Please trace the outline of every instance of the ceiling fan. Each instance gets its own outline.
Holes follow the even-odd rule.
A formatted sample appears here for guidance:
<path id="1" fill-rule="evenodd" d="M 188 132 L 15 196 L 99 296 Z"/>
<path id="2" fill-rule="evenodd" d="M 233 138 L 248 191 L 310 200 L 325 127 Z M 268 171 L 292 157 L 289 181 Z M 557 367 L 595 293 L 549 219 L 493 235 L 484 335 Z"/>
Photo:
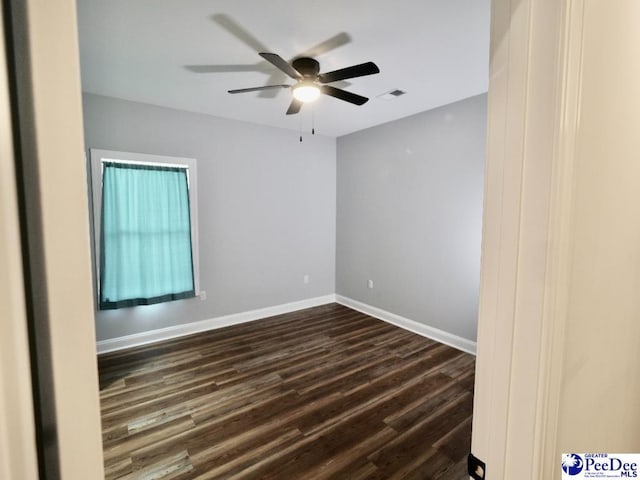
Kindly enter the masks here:
<path id="1" fill-rule="evenodd" d="M 311 102 L 318 98 L 321 93 L 357 105 L 362 105 L 367 102 L 368 98 L 326 84 L 342 80 L 379 73 L 380 71 L 376 64 L 372 62 L 368 62 L 324 73 L 319 73 L 320 69 L 319 62 L 309 57 L 299 57 L 289 63 L 277 54 L 271 53 L 260 53 L 258 54 L 297 82 L 293 85 L 283 84 L 230 90 L 227 92 L 232 94 L 282 88 L 291 88 L 294 97 L 286 113 L 288 115 L 298 113 L 304 103 Z"/>

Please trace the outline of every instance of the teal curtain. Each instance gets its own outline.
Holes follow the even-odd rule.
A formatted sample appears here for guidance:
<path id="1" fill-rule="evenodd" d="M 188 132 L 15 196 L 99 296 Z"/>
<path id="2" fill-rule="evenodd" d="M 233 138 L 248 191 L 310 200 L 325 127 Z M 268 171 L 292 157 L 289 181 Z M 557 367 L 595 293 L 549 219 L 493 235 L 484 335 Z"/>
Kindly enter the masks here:
<path id="1" fill-rule="evenodd" d="M 153 165 L 126 164 L 113 162 L 103 162 L 100 294 L 100 309 L 111 309 L 156 303 L 195 296 L 192 251 L 188 182 L 186 169 Z"/>

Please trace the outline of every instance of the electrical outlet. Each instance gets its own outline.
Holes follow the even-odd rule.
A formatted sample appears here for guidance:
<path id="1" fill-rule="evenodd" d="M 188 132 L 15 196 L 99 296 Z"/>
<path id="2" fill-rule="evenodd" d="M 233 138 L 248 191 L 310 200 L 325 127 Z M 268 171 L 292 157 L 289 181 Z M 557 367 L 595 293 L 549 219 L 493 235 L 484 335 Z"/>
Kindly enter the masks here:
<path id="1" fill-rule="evenodd" d="M 199 294 L 200 299 L 201 301 L 205 301 L 206 299 L 206 291 L 202 290 L 201 290 Z"/>
<path id="2" fill-rule="evenodd" d="M 373 289 L 374 288 L 374 284 L 373 280 L 369 279 L 367 282 L 367 286 L 369 289 Z"/>
<path id="3" fill-rule="evenodd" d="M 307 274 L 306 273 L 303 277 L 303 283 L 305 284 L 309 284 L 310 282 L 310 276 Z"/>

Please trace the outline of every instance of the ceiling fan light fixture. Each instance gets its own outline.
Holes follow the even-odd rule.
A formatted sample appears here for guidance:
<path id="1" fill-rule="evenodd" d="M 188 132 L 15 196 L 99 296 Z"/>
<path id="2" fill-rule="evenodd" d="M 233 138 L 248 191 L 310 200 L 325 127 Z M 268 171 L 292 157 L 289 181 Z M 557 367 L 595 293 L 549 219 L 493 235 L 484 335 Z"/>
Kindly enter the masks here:
<path id="1" fill-rule="evenodd" d="M 302 102 L 306 103 L 315 101 L 319 97 L 320 93 L 320 89 L 312 82 L 302 82 L 297 85 L 293 87 L 293 94 L 294 98 Z"/>
<path id="2" fill-rule="evenodd" d="M 339 100 L 355 105 L 363 105 L 369 100 L 368 98 L 333 86 L 329 84 L 337 81 L 380 73 L 379 68 L 372 61 L 319 74 L 320 66 L 317 60 L 309 57 L 297 57 L 290 63 L 275 53 L 263 52 L 258 54 L 291 78 L 297 82 L 293 85 L 286 84 L 228 90 L 231 94 L 257 91 L 280 88 L 290 88 L 293 98 L 286 112 L 287 115 L 298 114 L 304 104 L 315 101 L 321 94 L 333 97 Z"/>

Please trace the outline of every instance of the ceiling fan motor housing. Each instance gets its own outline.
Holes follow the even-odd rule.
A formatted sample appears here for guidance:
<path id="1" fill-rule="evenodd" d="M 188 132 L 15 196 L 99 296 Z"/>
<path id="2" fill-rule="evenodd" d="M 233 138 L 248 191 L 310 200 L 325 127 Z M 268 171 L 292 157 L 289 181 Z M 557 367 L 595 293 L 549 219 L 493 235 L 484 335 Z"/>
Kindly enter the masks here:
<path id="1" fill-rule="evenodd" d="M 305 78 L 315 79 L 319 73 L 320 67 L 319 63 L 315 59 L 307 57 L 300 57 L 292 61 L 292 67 L 301 74 Z"/>

